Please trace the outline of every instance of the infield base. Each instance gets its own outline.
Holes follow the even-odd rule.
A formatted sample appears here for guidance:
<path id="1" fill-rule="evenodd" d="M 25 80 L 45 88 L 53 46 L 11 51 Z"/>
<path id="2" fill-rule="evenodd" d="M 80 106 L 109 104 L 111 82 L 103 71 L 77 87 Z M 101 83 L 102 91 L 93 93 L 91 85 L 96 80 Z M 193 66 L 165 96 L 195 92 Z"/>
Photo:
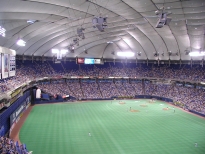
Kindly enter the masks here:
<path id="1" fill-rule="evenodd" d="M 139 106 L 144 107 L 148 107 L 146 104 L 142 104 Z"/>
<path id="2" fill-rule="evenodd" d="M 139 110 L 130 110 L 130 112 L 139 112 Z"/>

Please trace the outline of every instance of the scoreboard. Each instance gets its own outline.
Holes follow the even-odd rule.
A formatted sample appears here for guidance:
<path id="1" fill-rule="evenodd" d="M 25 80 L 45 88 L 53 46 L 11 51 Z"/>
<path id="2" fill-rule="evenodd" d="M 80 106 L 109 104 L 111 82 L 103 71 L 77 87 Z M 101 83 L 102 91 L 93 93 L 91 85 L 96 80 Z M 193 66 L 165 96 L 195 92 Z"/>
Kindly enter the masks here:
<path id="1" fill-rule="evenodd" d="M 102 60 L 101 59 L 93 58 L 77 58 L 77 63 L 80 64 L 102 64 Z"/>
<path id="2" fill-rule="evenodd" d="M 15 76 L 16 72 L 16 51 L 3 47 L 0 47 L 0 79 L 3 78 L 5 78 Z"/>

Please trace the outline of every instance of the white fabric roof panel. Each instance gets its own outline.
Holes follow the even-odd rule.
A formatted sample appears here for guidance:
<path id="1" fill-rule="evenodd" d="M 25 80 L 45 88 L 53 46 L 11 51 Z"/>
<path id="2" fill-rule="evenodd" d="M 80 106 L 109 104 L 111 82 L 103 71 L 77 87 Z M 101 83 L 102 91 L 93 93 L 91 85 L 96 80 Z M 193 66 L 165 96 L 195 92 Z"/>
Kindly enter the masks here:
<path id="1" fill-rule="evenodd" d="M 76 30 L 82 26 L 85 30 L 85 39 L 78 41 L 80 45 L 75 47 L 75 52 L 66 54 L 67 57 L 74 57 L 79 56 L 83 57 L 106 58 L 121 58 L 114 54 L 118 51 L 125 51 L 129 50 L 135 53 L 134 59 L 148 59 L 152 60 L 156 59 L 165 60 L 188 60 L 192 59 L 189 55 L 185 54 L 185 50 L 195 51 L 196 50 L 204 51 L 205 41 L 204 37 L 205 31 L 205 0 L 118 0 L 67 0 L 7 0 L 1 0 L 0 5 L 0 25 L 6 29 L 6 38 L 0 36 L 0 46 L 2 46 L 16 50 L 18 56 L 19 55 L 54 56 L 51 52 L 51 48 L 67 48 L 77 36 Z M 158 18 L 154 12 L 163 5 L 166 11 L 171 13 L 172 20 L 169 25 L 159 29 L 155 28 Z M 104 32 L 100 32 L 92 26 L 92 17 L 99 16 L 107 17 L 107 27 Z M 27 42 L 25 47 L 20 47 L 16 45 L 16 41 L 21 38 Z M 37 20 L 32 24 L 27 23 L 27 20 Z M 200 60 L 204 57 L 192 58 L 194 60 Z M 171 56 L 168 54 L 171 50 L 172 54 Z M 157 52 L 159 56 L 154 56 Z M 109 44 L 106 42 L 113 42 Z"/>

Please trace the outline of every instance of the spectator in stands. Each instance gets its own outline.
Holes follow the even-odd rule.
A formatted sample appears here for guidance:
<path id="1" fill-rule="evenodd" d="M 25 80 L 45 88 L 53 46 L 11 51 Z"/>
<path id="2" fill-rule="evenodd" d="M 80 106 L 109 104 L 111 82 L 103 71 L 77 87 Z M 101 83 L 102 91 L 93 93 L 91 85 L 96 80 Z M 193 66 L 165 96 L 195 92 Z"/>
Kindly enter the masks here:
<path id="1" fill-rule="evenodd" d="M 29 153 L 26 148 L 25 145 L 20 145 L 20 147 L 16 141 L 16 145 L 12 139 L 4 137 L 1 137 L 0 140 L 0 153 L 3 154 L 13 154 L 11 153 L 16 154 L 29 154 Z"/>

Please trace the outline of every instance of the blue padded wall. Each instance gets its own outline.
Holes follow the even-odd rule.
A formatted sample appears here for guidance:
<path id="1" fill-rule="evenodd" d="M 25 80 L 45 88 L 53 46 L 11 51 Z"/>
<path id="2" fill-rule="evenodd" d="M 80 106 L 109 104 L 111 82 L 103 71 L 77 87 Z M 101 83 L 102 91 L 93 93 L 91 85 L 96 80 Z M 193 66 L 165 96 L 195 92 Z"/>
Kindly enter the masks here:
<path id="1" fill-rule="evenodd" d="M 23 103 L 28 96 L 30 96 L 30 91 L 26 91 L 28 92 L 24 93 L 24 95 L 22 96 L 8 108 L 6 109 L 1 113 L 0 114 L 0 129 L 3 125 L 4 129 L 4 133 L 7 133 L 9 131 L 10 127 L 10 115 Z"/>

